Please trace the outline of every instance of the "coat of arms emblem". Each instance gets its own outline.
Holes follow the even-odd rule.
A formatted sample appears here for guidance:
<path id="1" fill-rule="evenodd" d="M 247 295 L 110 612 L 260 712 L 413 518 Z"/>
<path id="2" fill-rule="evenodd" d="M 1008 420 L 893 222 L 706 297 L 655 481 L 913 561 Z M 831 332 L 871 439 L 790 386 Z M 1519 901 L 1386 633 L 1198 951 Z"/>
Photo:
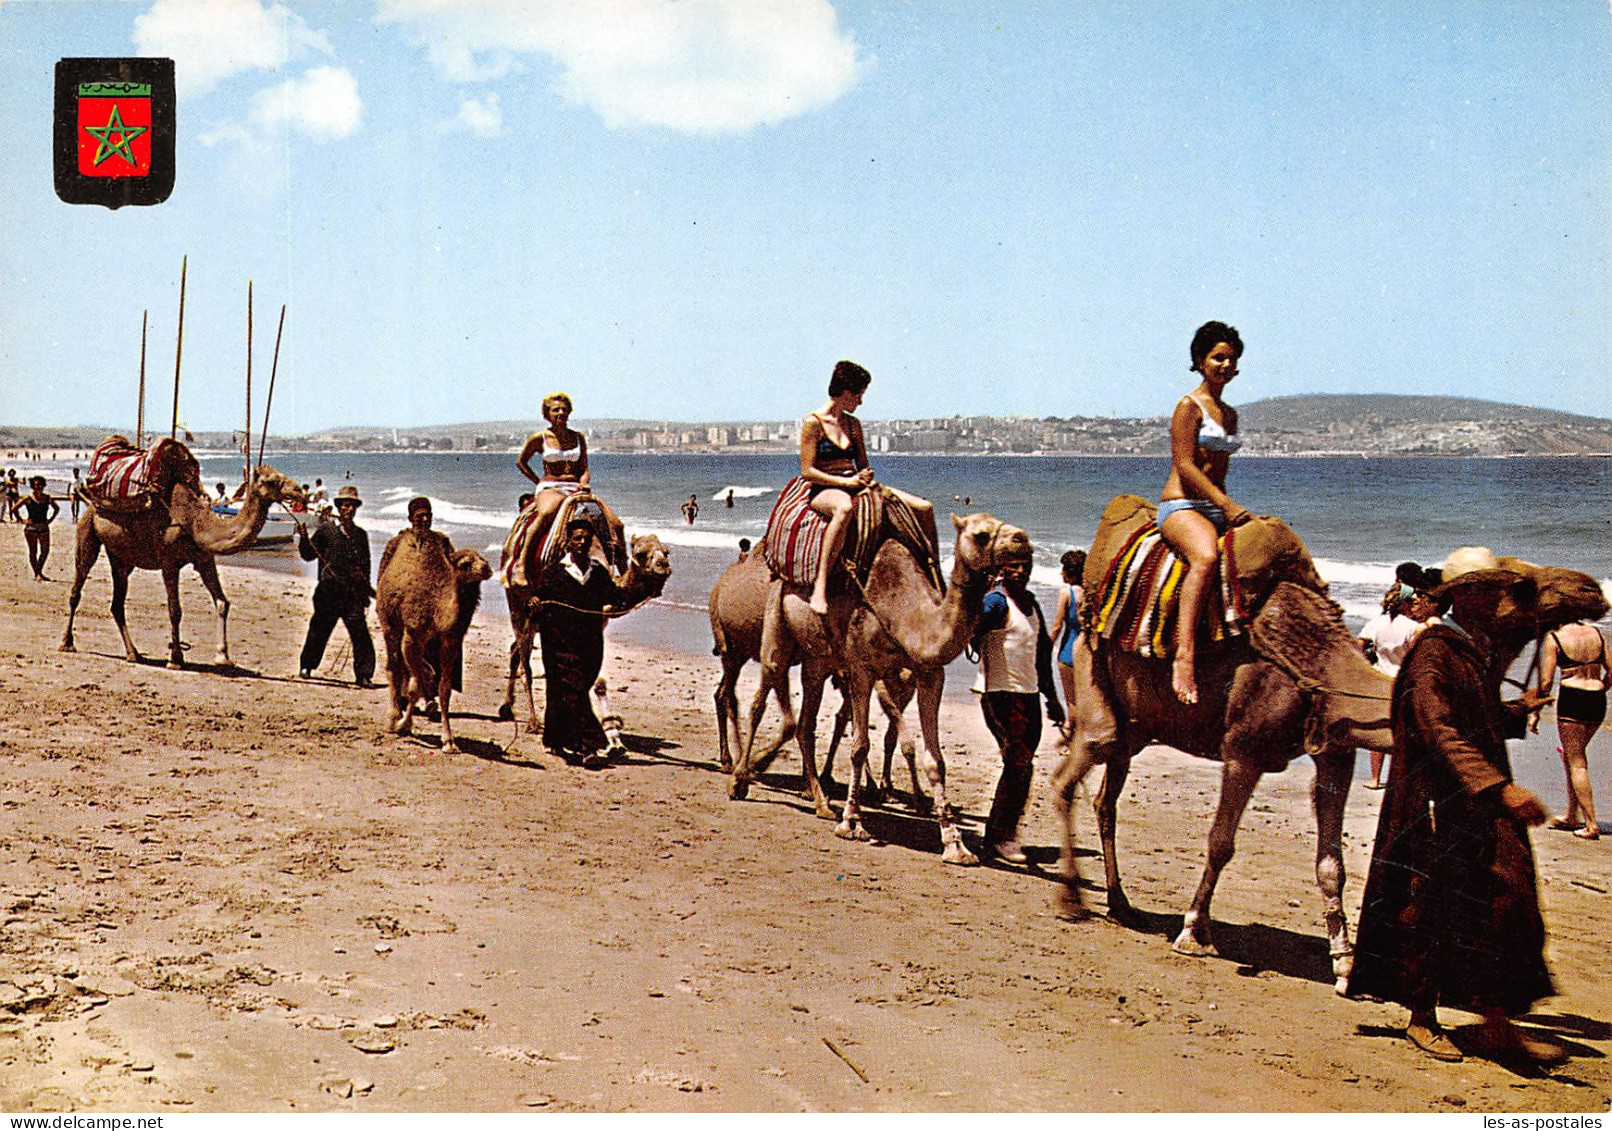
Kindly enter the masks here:
<path id="1" fill-rule="evenodd" d="M 55 183 L 58 196 L 68 203 L 100 204 L 114 209 L 129 204 L 157 204 L 168 198 L 174 183 L 174 85 L 172 60 L 155 58 L 80 58 L 59 60 L 56 67 L 55 104 Z"/>

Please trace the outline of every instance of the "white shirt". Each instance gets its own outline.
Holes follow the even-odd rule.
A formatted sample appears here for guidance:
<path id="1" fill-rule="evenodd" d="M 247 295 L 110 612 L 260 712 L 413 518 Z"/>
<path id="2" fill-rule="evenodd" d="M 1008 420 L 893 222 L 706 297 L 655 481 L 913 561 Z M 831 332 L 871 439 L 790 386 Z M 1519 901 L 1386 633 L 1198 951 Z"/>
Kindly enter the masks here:
<path id="1" fill-rule="evenodd" d="M 976 692 L 993 692 L 1038 693 L 1037 648 L 1040 624 L 1023 612 L 1010 597 L 1007 601 L 1007 618 L 1002 627 L 986 633 L 981 643 L 980 672 L 972 688 Z"/>
<path id="2" fill-rule="evenodd" d="M 1408 617 L 1396 614 L 1391 617 L 1386 613 L 1378 613 L 1361 629 L 1360 638 L 1372 642 L 1376 649 L 1375 667 L 1386 675 L 1396 676 L 1411 645 L 1425 625 Z"/>

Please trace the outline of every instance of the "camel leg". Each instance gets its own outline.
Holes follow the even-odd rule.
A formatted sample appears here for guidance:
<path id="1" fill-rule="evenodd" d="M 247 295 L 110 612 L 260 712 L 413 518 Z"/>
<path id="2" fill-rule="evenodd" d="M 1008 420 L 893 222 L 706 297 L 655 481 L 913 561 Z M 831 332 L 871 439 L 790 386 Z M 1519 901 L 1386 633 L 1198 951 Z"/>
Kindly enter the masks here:
<path id="1" fill-rule="evenodd" d="M 1093 798 L 1093 802 L 1104 859 L 1106 893 L 1109 917 L 1122 922 L 1131 916 L 1132 908 L 1123 890 L 1119 875 L 1116 846 L 1117 814 L 1117 802 L 1128 776 L 1131 763 L 1138 750 L 1133 739 L 1127 736 L 1128 740 L 1117 754 L 1109 758 L 1106 764 L 1102 785 Z"/>
<path id="2" fill-rule="evenodd" d="M 440 645 L 440 663 L 437 670 L 437 701 L 440 707 L 440 717 L 442 733 L 442 751 L 446 754 L 458 754 L 460 750 L 452 733 L 450 717 L 450 700 L 453 688 L 453 674 L 457 666 L 461 645 L 455 641 L 444 639 Z"/>
<path id="3" fill-rule="evenodd" d="M 1314 755 L 1315 775 L 1312 785 L 1312 803 L 1317 829 L 1316 876 L 1323 897 L 1325 922 L 1334 972 L 1336 993 L 1343 994 L 1352 969 L 1353 948 L 1342 898 L 1346 876 L 1341 849 L 1343 817 L 1354 770 L 1355 751 L 1352 747 L 1330 750 Z"/>
<path id="4" fill-rule="evenodd" d="M 854 712 L 848 697 L 842 697 L 841 705 L 835 716 L 830 740 L 823 764 L 819 770 L 819 781 L 833 785 L 832 771 L 837 752 Z"/>
<path id="5" fill-rule="evenodd" d="M 802 695 L 800 717 L 796 728 L 797 740 L 801 755 L 804 781 L 803 796 L 812 801 L 816 816 L 826 820 L 833 820 L 836 816 L 827 799 L 815 762 L 815 738 L 817 717 L 823 693 L 829 679 L 829 671 L 821 662 L 809 659 L 802 666 Z"/>
<path id="6" fill-rule="evenodd" d="M 182 669 L 184 665 L 183 649 L 180 632 L 182 613 L 179 588 L 179 574 L 181 566 L 176 565 L 163 567 L 161 571 L 166 593 L 171 630 L 170 643 L 170 656 L 167 667 L 172 670 Z"/>
<path id="7" fill-rule="evenodd" d="M 1078 787 L 1098 761 L 1096 743 L 1071 743 L 1052 773 L 1053 799 L 1061 831 L 1059 870 L 1063 883 L 1054 900 L 1056 914 L 1067 920 L 1076 921 L 1091 917 L 1080 890 L 1080 878 L 1075 849 L 1076 794 Z"/>
<path id="8" fill-rule="evenodd" d="M 871 839 L 861 820 L 860 805 L 861 780 L 865 770 L 870 745 L 869 736 L 869 707 L 873 683 L 863 672 L 846 672 L 845 682 L 847 699 L 851 702 L 853 734 L 845 801 L 840 821 L 835 831 L 836 835 L 844 839 L 865 841 Z"/>
<path id="9" fill-rule="evenodd" d="M 723 772 L 731 774 L 733 767 L 732 750 L 738 735 L 738 706 L 736 692 L 736 685 L 740 667 L 734 664 L 726 652 L 721 657 L 724 672 L 713 696 L 718 726 L 719 748 L 719 766 Z"/>
<path id="10" fill-rule="evenodd" d="M 1262 775 L 1262 770 L 1248 758 L 1228 757 L 1223 763 L 1219 801 L 1209 836 L 1206 865 L 1191 905 L 1183 918 L 1183 928 L 1172 946 L 1179 953 L 1200 956 L 1216 954 L 1211 931 L 1211 903 L 1218 877 L 1234 855 L 1236 833 L 1246 807 Z"/>
<path id="11" fill-rule="evenodd" d="M 196 560 L 194 566 L 205 588 L 213 600 L 217 616 L 218 638 L 218 649 L 214 663 L 228 667 L 233 666 L 228 652 L 227 631 L 227 621 L 230 604 L 223 591 L 217 570 L 216 563 L 210 555 Z"/>
<path id="12" fill-rule="evenodd" d="M 496 718 L 500 721 L 512 721 L 514 717 L 514 701 L 517 681 L 522 669 L 522 660 L 518 635 L 510 643 L 508 651 L 508 667 L 505 694 L 496 712 Z"/>
<path id="13" fill-rule="evenodd" d="M 965 846 L 954 811 L 947 798 L 945 777 L 946 771 L 939 738 L 938 716 L 944 685 L 944 668 L 936 668 L 915 674 L 919 722 L 925 757 L 924 762 L 942 845 L 942 862 L 963 866 L 978 865 L 978 857 Z"/>
<path id="14" fill-rule="evenodd" d="M 402 736 L 411 734 L 417 704 L 418 694 L 427 684 L 419 676 L 428 669 L 423 651 L 418 641 L 405 630 L 401 635 L 398 646 L 399 658 L 399 676 L 402 705 L 401 716 L 392 727 L 393 733 Z"/>
<path id="15" fill-rule="evenodd" d="M 101 543 L 94 530 L 94 512 L 87 512 L 79 521 L 76 529 L 75 550 L 75 575 L 69 598 L 69 612 L 60 650 L 66 652 L 76 652 L 73 632 L 75 616 L 87 578 L 101 550 Z"/>
<path id="16" fill-rule="evenodd" d="M 127 659 L 131 662 L 138 663 L 142 658 L 134 643 L 127 627 L 125 610 L 130 576 L 133 572 L 133 567 L 117 560 L 109 554 L 109 563 L 112 568 L 112 590 L 111 613 L 125 645 Z"/>
<path id="17" fill-rule="evenodd" d="M 400 632 L 383 625 L 383 642 L 386 650 L 390 711 L 388 731 L 395 734 L 407 734 L 407 729 L 399 729 L 406 714 L 411 712 L 413 697 L 410 693 L 410 682 L 408 670 L 403 657 Z"/>
<path id="18" fill-rule="evenodd" d="M 541 731 L 533 690 L 533 668 L 532 661 L 536 632 L 535 626 L 529 624 L 520 639 L 523 687 L 528 714 L 526 733 L 537 734 Z"/>

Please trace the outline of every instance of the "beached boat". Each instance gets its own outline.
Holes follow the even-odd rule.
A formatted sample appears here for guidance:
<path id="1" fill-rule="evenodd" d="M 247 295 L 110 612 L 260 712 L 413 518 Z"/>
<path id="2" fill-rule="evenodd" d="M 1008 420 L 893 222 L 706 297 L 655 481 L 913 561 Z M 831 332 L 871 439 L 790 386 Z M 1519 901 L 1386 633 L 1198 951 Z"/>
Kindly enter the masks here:
<path id="1" fill-rule="evenodd" d="M 269 548 L 290 544 L 295 536 L 296 518 L 282 510 L 278 510 L 269 514 L 252 548 Z M 211 509 L 220 516 L 233 517 L 238 513 L 238 508 L 232 505 L 222 504 L 214 504 Z M 303 522 L 312 521 L 312 515 L 303 515 Z"/>

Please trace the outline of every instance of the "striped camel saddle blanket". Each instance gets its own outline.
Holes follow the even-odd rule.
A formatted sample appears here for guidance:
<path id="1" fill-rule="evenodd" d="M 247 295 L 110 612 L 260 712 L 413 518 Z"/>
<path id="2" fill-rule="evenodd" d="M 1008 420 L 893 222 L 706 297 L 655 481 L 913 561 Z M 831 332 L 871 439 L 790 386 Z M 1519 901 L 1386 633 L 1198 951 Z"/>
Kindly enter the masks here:
<path id="1" fill-rule="evenodd" d="M 184 444 L 170 438 L 161 438 L 149 449 L 138 448 L 122 435 L 112 435 L 92 452 L 83 491 L 97 507 L 107 511 L 135 511 L 145 509 L 152 505 L 163 482 L 165 470 L 172 468 L 174 473 L 168 482 L 184 481 L 199 489 L 199 466 Z"/>
<path id="2" fill-rule="evenodd" d="M 842 560 L 859 583 L 865 581 L 879 547 L 888 538 L 895 538 L 911 550 L 938 588 L 944 588 L 939 569 L 938 556 L 920 519 L 900 497 L 880 485 L 854 495 L 852 516 L 842 552 Z M 815 582 L 828 520 L 810 508 L 812 483 L 798 475 L 783 488 L 772 510 L 761 547 L 774 576 L 804 587 Z"/>
<path id="3" fill-rule="evenodd" d="M 1148 523 L 1133 534 L 1112 561 L 1100 588 L 1093 630 L 1098 636 L 1125 650 L 1149 657 L 1168 657 L 1174 653 L 1175 627 L 1181 585 L 1186 573 L 1186 564 L 1163 539 L 1156 525 Z M 1238 575 L 1236 555 L 1236 527 L 1220 538 L 1221 550 L 1214 583 L 1207 597 L 1204 620 L 1210 627 L 1210 640 L 1222 641 L 1245 633 L 1249 621 L 1244 592 Z"/>
<path id="4" fill-rule="evenodd" d="M 505 588 L 535 586 L 553 565 L 557 565 L 564 553 L 564 530 L 574 516 L 588 518 L 593 524 L 598 547 L 606 548 L 606 558 L 611 541 L 610 532 L 596 496 L 577 483 L 544 484 L 544 490 L 555 489 L 563 491 L 565 495 L 547 528 L 539 532 L 540 514 L 535 498 L 518 516 L 503 546 L 500 564 L 500 580 Z M 533 542 L 541 533 L 541 541 L 533 555 Z M 535 576 L 529 566 L 529 562 L 536 566 Z"/>

